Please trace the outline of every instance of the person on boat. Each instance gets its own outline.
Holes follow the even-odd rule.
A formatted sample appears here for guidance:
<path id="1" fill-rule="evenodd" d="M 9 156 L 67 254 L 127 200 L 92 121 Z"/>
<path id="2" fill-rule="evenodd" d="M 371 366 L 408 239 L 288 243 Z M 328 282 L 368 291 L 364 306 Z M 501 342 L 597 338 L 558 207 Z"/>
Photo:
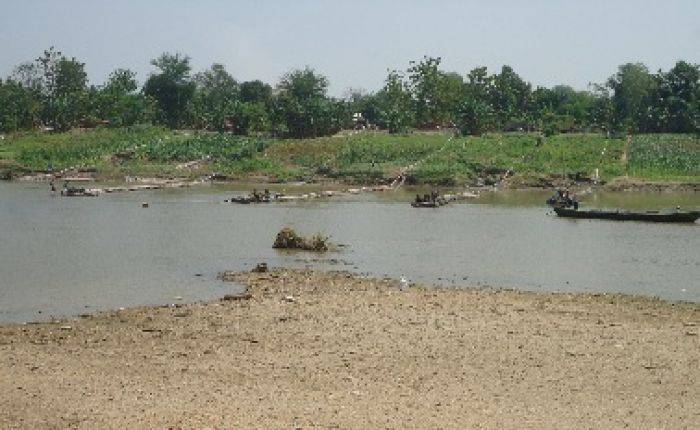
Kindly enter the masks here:
<path id="1" fill-rule="evenodd" d="M 572 207 L 576 210 L 578 209 L 579 203 L 576 195 L 572 193 L 567 193 L 567 199 L 566 204 L 571 207 Z"/>
<path id="2" fill-rule="evenodd" d="M 418 194 L 416 194 L 415 201 L 415 203 L 422 203 L 422 199 L 420 195 Z"/>

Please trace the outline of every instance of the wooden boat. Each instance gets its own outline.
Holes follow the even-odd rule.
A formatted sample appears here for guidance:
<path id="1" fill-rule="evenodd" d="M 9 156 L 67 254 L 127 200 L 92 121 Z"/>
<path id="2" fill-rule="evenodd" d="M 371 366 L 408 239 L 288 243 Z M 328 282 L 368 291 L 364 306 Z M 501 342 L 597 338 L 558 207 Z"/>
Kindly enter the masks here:
<path id="1" fill-rule="evenodd" d="M 242 204 L 250 204 L 252 201 L 252 199 L 248 197 L 244 196 L 236 196 L 232 197 L 228 200 L 226 202 Z"/>
<path id="2" fill-rule="evenodd" d="M 99 195 L 99 191 L 90 189 L 80 188 L 68 187 L 70 188 L 64 188 L 61 192 L 61 196 L 76 197 L 95 197 Z"/>
<path id="3" fill-rule="evenodd" d="M 447 200 L 441 197 L 436 198 L 438 199 L 432 200 L 433 199 L 428 200 L 414 201 L 411 204 L 412 207 L 421 208 L 435 208 L 449 204 Z"/>
<path id="4" fill-rule="evenodd" d="M 252 196 L 236 196 L 232 197 L 228 200 L 226 202 L 242 204 L 261 203 L 269 203 L 272 201 L 272 197 L 268 195 L 260 195 L 256 197 Z"/>
<path id="5" fill-rule="evenodd" d="M 415 202 L 415 201 L 411 203 L 411 206 L 415 208 L 436 208 L 441 206 L 440 202 L 434 201 L 429 201 Z"/>
<path id="6" fill-rule="evenodd" d="M 637 221 L 660 222 L 691 223 L 695 222 L 700 216 L 700 211 L 674 212 L 664 212 L 656 211 L 636 212 L 624 211 L 586 210 L 584 211 L 559 207 L 553 207 L 556 214 L 561 217 L 585 219 L 601 219 L 621 221 Z"/>

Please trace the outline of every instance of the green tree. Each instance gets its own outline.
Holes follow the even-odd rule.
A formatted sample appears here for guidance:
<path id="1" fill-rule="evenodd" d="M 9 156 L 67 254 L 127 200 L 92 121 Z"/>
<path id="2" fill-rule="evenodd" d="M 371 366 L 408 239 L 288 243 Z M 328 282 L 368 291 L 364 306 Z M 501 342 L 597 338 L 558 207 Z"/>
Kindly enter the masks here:
<path id="1" fill-rule="evenodd" d="M 37 114 L 37 109 L 34 96 L 29 89 L 10 79 L 3 83 L 0 78 L 0 132 L 12 132 L 32 127 L 36 124 Z"/>
<path id="2" fill-rule="evenodd" d="M 150 63 L 160 71 L 157 73 L 151 74 L 144 85 L 144 93 L 155 101 L 157 110 L 157 118 L 159 122 L 166 124 L 172 128 L 177 128 L 183 126 L 187 117 L 187 107 L 194 95 L 196 86 L 190 77 L 190 57 L 178 54 L 165 53 Z"/>
<path id="3" fill-rule="evenodd" d="M 656 81 L 653 90 L 649 92 L 647 104 L 652 112 L 647 116 L 645 131 L 658 132 L 688 133 L 697 132 L 700 127 L 700 66 L 691 64 L 684 61 L 679 61 L 666 73 L 659 71 L 654 77 Z"/>
<path id="4" fill-rule="evenodd" d="M 380 122 L 381 110 L 379 104 L 378 97 L 374 94 L 368 94 L 365 90 L 357 88 L 351 88 L 346 91 L 344 99 L 348 111 L 352 114 L 358 113 L 362 115 L 362 122 L 357 125 L 372 126 L 376 125 Z M 356 124 L 348 124 L 347 126 L 354 125 Z"/>
<path id="5" fill-rule="evenodd" d="M 209 69 L 196 75 L 194 79 L 197 86 L 197 90 L 192 103 L 193 121 L 198 128 L 202 128 L 220 131 L 224 131 L 227 127 L 229 121 L 237 112 L 239 101 L 239 86 L 235 79 L 226 71 L 224 66 L 220 64 L 213 64 Z"/>
<path id="6" fill-rule="evenodd" d="M 241 82 L 239 89 L 239 103 L 237 104 L 235 113 L 232 119 L 235 134 L 261 134 L 274 131 L 278 134 L 282 135 L 286 134 L 286 126 L 282 125 L 283 120 L 279 114 L 276 115 L 278 122 L 273 121 L 274 100 L 271 86 L 259 80 Z"/>
<path id="7" fill-rule="evenodd" d="M 462 103 L 459 108 L 457 116 L 457 126 L 461 134 L 466 135 L 479 135 L 491 129 L 493 125 L 494 115 L 491 106 L 485 101 L 475 98 L 467 98 Z"/>
<path id="8" fill-rule="evenodd" d="M 138 88 L 138 84 L 135 72 L 128 69 L 119 68 L 111 73 L 105 86 L 105 89 L 112 93 L 125 94 L 134 93 Z"/>
<path id="9" fill-rule="evenodd" d="M 288 73 L 282 78 L 277 87 L 279 93 L 276 102 L 276 112 L 288 135 L 295 138 L 304 138 L 330 134 L 338 130 L 339 120 L 337 116 L 340 112 L 336 103 L 327 97 L 328 80 L 325 76 L 318 74 L 312 69 L 308 68 L 294 70 Z"/>
<path id="10" fill-rule="evenodd" d="M 56 70 L 54 96 L 52 99 L 53 103 L 51 107 L 52 122 L 58 130 L 67 130 L 79 124 L 86 114 L 87 90 L 87 75 L 84 69 L 84 63 L 80 63 L 74 58 L 68 59 L 64 57 L 59 60 Z"/>
<path id="11" fill-rule="evenodd" d="M 251 81 L 247 81 L 240 84 L 240 97 L 243 102 L 254 103 L 261 102 L 267 106 L 271 106 L 273 100 L 272 89 L 270 85 L 258 80 Z"/>
<path id="12" fill-rule="evenodd" d="M 248 135 L 263 134 L 271 131 L 272 126 L 270 118 L 270 114 L 266 106 L 263 102 L 241 102 L 236 105 L 236 110 L 232 118 L 233 125 L 235 134 Z"/>
<path id="13" fill-rule="evenodd" d="M 635 132 L 644 127 L 645 118 L 649 116 L 649 105 L 647 101 L 650 93 L 654 90 L 656 83 L 655 79 L 648 71 L 647 67 L 641 63 L 628 63 L 618 67 L 617 73 L 608 79 L 607 86 L 612 92 L 613 120 L 615 126 L 630 132 Z"/>
<path id="14" fill-rule="evenodd" d="M 607 134 L 614 130 L 614 109 L 611 95 L 609 89 L 604 85 L 592 84 L 593 101 L 589 113 L 590 122 L 593 127 L 597 129 L 604 130 Z"/>
<path id="15" fill-rule="evenodd" d="M 547 134 L 570 131 L 574 131 L 591 126 L 591 112 L 596 98 L 587 91 L 577 91 L 566 85 L 557 85 L 550 89 L 539 87 L 532 93 L 531 116 L 539 124 L 541 129 L 547 129 Z"/>
<path id="16" fill-rule="evenodd" d="M 441 78 L 439 82 L 438 92 L 439 98 L 438 109 L 440 113 L 440 121 L 446 125 L 456 125 L 457 118 L 460 106 L 465 97 L 466 91 L 466 86 L 462 77 L 457 73 L 441 73 Z"/>
<path id="17" fill-rule="evenodd" d="M 35 127 L 41 123 L 42 103 L 42 79 L 40 70 L 35 63 L 23 63 L 16 67 L 11 75 L 3 84 L 0 78 L 0 131 L 8 132 Z"/>
<path id="18" fill-rule="evenodd" d="M 413 101 L 416 125 L 420 127 L 431 127 L 443 125 L 452 121 L 458 105 L 463 84 L 461 77 L 454 73 L 445 73 L 439 70 L 441 58 L 426 57 L 419 61 L 411 61 L 408 70 L 408 78 Z"/>
<path id="19" fill-rule="evenodd" d="M 501 127 L 506 129 L 517 128 L 529 128 L 532 122 L 528 114 L 531 101 L 531 85 L 523 80 L 510 66 L 504 65 L 500 73 L 493 76 L 493 83 L 490 89 L 490 103 L 493 108 Z"/>
<path id="20" fill-rule="evenodd" d="M 456 124 L 461 134 L 466 135 L 479 135 L 493 128 L 495 120 L 494 111 L 490 102 L 490 95 L 493 82 L 493 78 L 489 76 L 486 67 L 477 67 L 469 72 L 467 76 L 467 81 L 464 85 L 461 99 L 456 116 Z"/>
<path id="21" fill-rule="evenodd" d="M 20 85 L 24 88 L 33 90 L 40 94 L 43 88 L 43 80 L 42 71 L 37 61 L 32 62 L 25 62 L 15 67 L 9 79 L 12 80 Z"/>
<path id="22" fill-rule="evenodd" d="M 74 58 L 67 58 L 50 46 L 36 61 L 37 69 L 41 71 L 42 77 L 41 83 L 42 103 L 43 108 L 42 121 L 57 130 L 66 130 L 76 125 L 86 115 L 87 99 L 87 75 L 84 69 L 85 65 Z"/>
<path id="23" fill-rule="evenodd" d="M 94 122 L 107 121 L 110 126 L 114 127 L 129 126 L 150 121 L 153 109 L 147 97 L 137 91 L 138 87 L 135 73 L 127 69 L 117 69 L 111 73 L 105 85 L 100 89 L 93 88 L 90 92 L 92 104 L 91 113 L 94 118 Z"/>
<path id="24" fill-rule="evenodd" d="M 379 125 L 387 129 L 392 133 L 404 132 L 409 128 L 413 121 L 412 99 L 410 92 L 402 74 L 395 70 L 389 72 L 383 88 L 377 93 L 377 103 L 379 110 Z"/>

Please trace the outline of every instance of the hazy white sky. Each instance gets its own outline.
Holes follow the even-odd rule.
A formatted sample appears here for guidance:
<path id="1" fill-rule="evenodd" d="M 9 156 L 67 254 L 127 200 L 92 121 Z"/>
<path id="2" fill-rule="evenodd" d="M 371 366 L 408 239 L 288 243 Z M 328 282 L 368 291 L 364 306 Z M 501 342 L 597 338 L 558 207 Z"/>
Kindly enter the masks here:
<path id="1" fill-rule="evenodd" d="M 308 65 L 329 77 L 332 95 L 342 95 L 349 86 L 373 91 L 380 88 L 389 68 L 405 69 L 410 61 L 426 55 L 443 58 L 443 69 L 463 74 L 482 64 L 494 72 L 507 63 L 534 85 L 568 84 L 584 90 L 589 82 L 603 82 L 622 62 L 641 61 L 652 70 L 667 69 L 680 59 L 700 63 L 700 0 L 521 0 L 465 1 L 449 0 L 356 0 L 352 1 L 316 0 L 199 0 L 195 1 L 173 0 L 1 0 L 0 17 L 0 76 L 7 76 L 18 63 L 36 58 L 46 48 L 53 45 L 67 55 L 85 62 L 92 83 L 101 83 L 114 68 L 125 67 L 137 71 L 141 83 L 152 69 L 148 61 L 165 51 L 180 52 L 191 56 L 195 72 L 219 61 L 239 80 L 261 79 L 274 85 L 287 70 Z"/>

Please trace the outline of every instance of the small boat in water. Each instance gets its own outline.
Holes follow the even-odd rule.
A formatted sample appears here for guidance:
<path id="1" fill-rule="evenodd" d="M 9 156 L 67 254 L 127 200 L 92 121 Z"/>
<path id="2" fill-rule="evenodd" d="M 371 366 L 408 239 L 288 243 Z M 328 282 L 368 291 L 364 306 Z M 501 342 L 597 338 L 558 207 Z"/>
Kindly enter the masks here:
<path id="1" fill-rule="evenodd" d="M 255 189 L 251 194 L 242 196 L 234 196 L 224 202 L 236 203 L 240 204 L 263 203 L 269 203 L 278 196 L 272 195 L 269 190 L 265 189 L 264 193 L 258 193 Z"/>
<path id="2" fill-rule="evenodd" d="M 412 201 L 411 206 L 415 208 L 436 208 L 442 206 L 441 202 L 435 201 L 422 201 L 420 202 L 413 202 Z"/>
<path id="3" fill-rule="evenodd" d="M 61 192 L 61 196 L 72 197 L 97 197 L 99 194 L 99 190 L 93 189 L 77 188 L 73 187 L 64 188 Z"/>
<path id="4" fill-rule="evenodd" d="M 248 204 L 252 203 L 252 199 L 250 197 L 244 196 L 234 196 L 227 200 L 224 201 L 228 203 Z"/>
<path id="5" fill-rule="evenodd" d="M 546 200 L 546 204 L 553 207 L 566 208 L 571 208 L 578 209 L 579 203 L 575 196 L 571 194 L 568 190 L 562 189 L 557 189 L 554 195 Z"/>
<path id="6" fill-rule="evenodd" d="M 687 223 L 694 223 L 700 216 L 700 211 L 689 211 L 683 212 L 679 211 L 673 212 L 667 212 L 653 211 L 639 212 L 621 211 L 617 210 L 613 211 L 597 210 L 582 210 L 570 209 L 562 207 L 553 207 L 556 214 L 561 217 L 585 219 L 601 219 L 621 221 L 637 221 L 660 222 Z"/>
<path id="7" fill-rule="evenodd" d="M 412 207 L 417 208 L 436 208 L 448 204 L 448 200 L 441 196 L 435 192 L 421 196 L 417 194 L 415 200 L 411 204 Z"/>

